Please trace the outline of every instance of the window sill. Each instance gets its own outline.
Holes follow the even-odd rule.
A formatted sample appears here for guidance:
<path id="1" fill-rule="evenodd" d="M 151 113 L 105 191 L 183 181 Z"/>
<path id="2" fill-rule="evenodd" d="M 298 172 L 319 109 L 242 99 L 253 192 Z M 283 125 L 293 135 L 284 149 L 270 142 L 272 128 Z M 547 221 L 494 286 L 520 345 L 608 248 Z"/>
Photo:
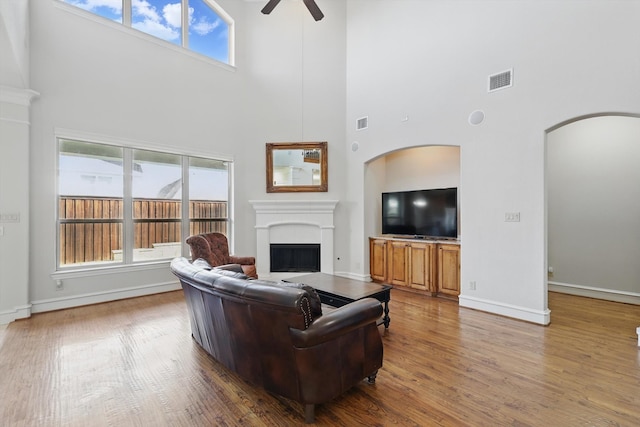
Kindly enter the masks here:
<path id="1" fill-rule="evenodd" d="M 124 265 L 122 264 L 96 267 L 70 268 L 67 270 L 61 270 L 51 273 L 50 277 L 54 280 L 61 280 L 73 278 L 79 278 L 115 274 L 136 272 L 161 269 L 162 268 L 168 268 L 171 261 L 167 259 L 158 261 L 135 264 L 130 264 Z"/>

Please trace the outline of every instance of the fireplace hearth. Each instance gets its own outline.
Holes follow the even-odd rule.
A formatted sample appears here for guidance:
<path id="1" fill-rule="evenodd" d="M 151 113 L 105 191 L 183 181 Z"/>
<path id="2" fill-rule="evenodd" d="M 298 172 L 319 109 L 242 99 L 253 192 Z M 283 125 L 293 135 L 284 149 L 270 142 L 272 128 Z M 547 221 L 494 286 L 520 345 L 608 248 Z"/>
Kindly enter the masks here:
<path id="1" fill-rule="evenodd" d="M 286 244 L 270 244 L 270 272 L 319 272 L 321 264 L 320 261 L 320 244 L 303 244 L 290 243 Z"/>

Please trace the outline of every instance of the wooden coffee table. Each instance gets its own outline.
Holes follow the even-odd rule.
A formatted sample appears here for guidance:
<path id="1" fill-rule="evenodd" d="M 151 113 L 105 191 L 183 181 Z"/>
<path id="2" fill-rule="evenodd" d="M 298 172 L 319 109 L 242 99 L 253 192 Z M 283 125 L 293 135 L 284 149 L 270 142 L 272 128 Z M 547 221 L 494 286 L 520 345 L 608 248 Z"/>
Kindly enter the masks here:
<path id="1" fill-rule="evenodd" d="M 286 279 L 289 282 L 293 282 L 300 283 L 312 286 L 316 290 L 320 297 L 322 303 L 334 307 L 340 307 L 357 300 L 369 297 L 374 298 L 383 303 L 384 314 L 382 320 L 379 324 L 384 324 L 385 328 L 388 328 L 390 323 L 389 310 L 390 292 L 393 286 L 355 280 L 323 273 L 312 273 L 293 277 Z"/>

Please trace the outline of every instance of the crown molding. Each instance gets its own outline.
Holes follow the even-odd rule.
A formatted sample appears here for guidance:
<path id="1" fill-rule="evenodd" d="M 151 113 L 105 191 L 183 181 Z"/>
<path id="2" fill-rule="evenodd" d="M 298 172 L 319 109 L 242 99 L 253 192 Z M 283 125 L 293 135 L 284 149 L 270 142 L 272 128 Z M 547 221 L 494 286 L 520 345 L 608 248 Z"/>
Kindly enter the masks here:
<path id="1" fill-rule="evenodd" d="M 7 86 L 0 86 L 0 102 L 5 103 L 15 104 L 23 106 L 30 106 L 33 99 L 39 97 L 39 93 L 33 90 L 29 89 L 23 89 L 15 88 Z"/>

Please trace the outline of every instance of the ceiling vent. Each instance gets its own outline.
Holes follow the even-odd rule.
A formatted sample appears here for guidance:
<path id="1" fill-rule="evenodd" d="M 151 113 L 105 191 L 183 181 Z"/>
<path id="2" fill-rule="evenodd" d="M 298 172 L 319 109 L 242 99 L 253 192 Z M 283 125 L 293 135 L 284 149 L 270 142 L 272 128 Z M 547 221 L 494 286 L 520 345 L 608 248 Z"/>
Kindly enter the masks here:
<path id="1" fill-rule="evenodd" d="M 367 129 L 368 127 L 368 116 L 363 117 L 359 118 L 356 121 L 356 129 L 357 131 Z"/>
<path id="2" fill-rule="evenodd" d="M 513 82 L 513 68 L 505 71 L 495 74 L 489 76 L 489 84 L 488 91 L 491 92 L 502 89 L 507 88 L 512 86 Z"/>

